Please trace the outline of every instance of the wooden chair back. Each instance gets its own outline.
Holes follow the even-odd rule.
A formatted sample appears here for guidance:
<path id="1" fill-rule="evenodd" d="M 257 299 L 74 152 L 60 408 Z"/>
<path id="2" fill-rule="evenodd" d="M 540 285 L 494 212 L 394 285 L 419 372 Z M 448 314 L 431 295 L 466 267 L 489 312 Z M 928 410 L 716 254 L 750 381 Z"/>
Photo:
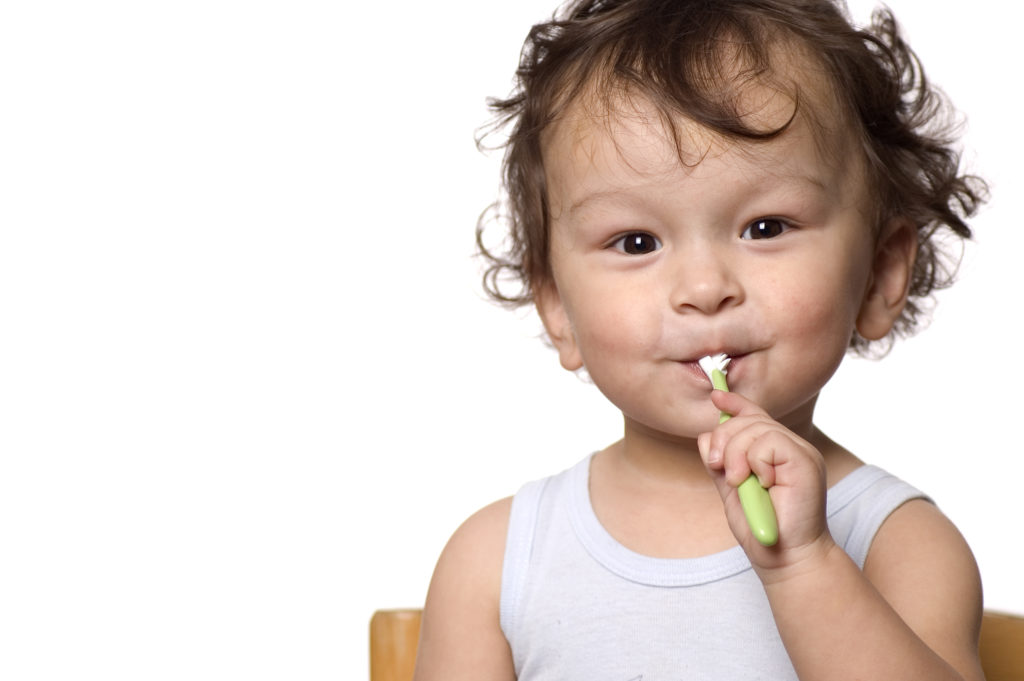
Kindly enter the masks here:
<path id="1" fill-rule="evenodd" d="M 381 610 L 374 613 L 370 623 L 370 681 L 411 681 L 414 669 L 421 618 L 421 609 L 404 609 L 402 610 Z"/>
<path id="2" fill-rule="evenodd" d="M 412 681 L 421 617 L 421 609 L 400 610 L 382 610 L 374 613 L 370 625 L 370 681 Z M 988 681 L 1024 681 L 1024 617 L 986 611 L 983 618 L 979 649 L 982 666 Z"/>
<path id="3" fill-rule="evenodd" d="M 986 611 L 983 618 L 979 648 L 982 665 L 987 681 L 1024 681 L 1024 617 L 1001 613 Z"/>

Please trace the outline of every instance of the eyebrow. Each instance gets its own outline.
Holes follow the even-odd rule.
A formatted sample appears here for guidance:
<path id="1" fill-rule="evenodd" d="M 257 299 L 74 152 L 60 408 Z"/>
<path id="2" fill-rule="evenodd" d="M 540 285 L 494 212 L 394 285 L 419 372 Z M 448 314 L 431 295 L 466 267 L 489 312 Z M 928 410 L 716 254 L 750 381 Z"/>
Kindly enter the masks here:
<path id="1" fill-rule="evenodd" d="M 573 215 L 588 204 L 601 201 L 610 198 L 618 197 L 627 195 L 625 191 L 614 189 L 609 190 L 602 190 L 585 194 L 569 206 L 568 214 Z"/>
<path id="2" fill-rule="evenodd" d="M 569 206 L 568 215 L 574 215 L 589 204 L 615 198 L 633 196 L 630 192 L 620 189 L 604 189 L 585 194 L 577 199 Z M 805 174 L 794 174 L 786 176 L 775 176 L 776 182 L 772 184 L 776 187 L 790 181 L 794 181 L 810 187 L 830 195 L 835 188 L 830 188 L 829 184 L 816 176 Z M 751 189 L 765 185 L 764 181 L 749 183 Z"/>

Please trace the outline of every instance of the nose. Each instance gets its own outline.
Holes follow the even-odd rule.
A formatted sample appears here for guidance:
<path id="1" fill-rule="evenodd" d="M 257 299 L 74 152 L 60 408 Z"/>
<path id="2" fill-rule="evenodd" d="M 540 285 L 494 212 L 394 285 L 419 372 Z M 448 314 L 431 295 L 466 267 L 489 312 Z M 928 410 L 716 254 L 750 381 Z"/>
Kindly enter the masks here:
<path id="1" fill-rule="evenodd" d="M 693 311 L 708 314 L 714 314 L 741 303 L 745 297 L 737 269 L 724 257 L 718 254 L 712 249 L 703 249 L 696 255 L 689 253 L 689 257 L 681 258 L 675 269 L 671 298 L 673 308 L 681 312 Z"/>

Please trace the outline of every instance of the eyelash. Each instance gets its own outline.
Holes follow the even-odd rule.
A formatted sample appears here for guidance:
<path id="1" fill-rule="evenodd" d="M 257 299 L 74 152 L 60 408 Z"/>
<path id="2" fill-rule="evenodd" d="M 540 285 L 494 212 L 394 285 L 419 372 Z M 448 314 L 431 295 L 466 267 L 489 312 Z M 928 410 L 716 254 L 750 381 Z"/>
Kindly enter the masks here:
<path id="1" fill-rule="evenodd" d="M 655 236 L 646 232 L 637 231 L 625 234 L 615 239 L 610 245 L 613 248 L 628 255 L 645 255 L 661 249 L 663 243 Z M 636 246 L 641 240 L 653 242 L 651 250 L 635 251 L 630 251 L 630 245 Z"/>
<path id="2" fill-rule="evenodd" d="M 628 233 L 616 238 L 609 246 L 628 255 L 646 255 L 661 249 L 662 244 L 659 238 L 647 232 L 637 231 Z M 765 217 L 756 219 L 746 226 L 740 236 L 741 239 L 756 240 L 777 238 L 793 228 L 791 224 L 780 218 Z M 753 230 L 760 229 L 769 224 L 775 226 L 778 231 L 771 230 L 773 233 L 756 236 Z M 643 242 L 651 248 L 648 249 L 635 249 Z"/>
<path id="3" fill-rule="evenodd" d="M 741 234 L 741 238 L 754 240 L 763 239 L 769 239 L 776 238 L 793 228 L 791 225 L 783 219 L 770 217 L 763 217 L 755 220 L 748 224 Z M 765 225 L 767 223 L 771 223 L 779 226 L 780 230 L 778 233 L 765 236 L 755 237 L 752 230 L 761 225 Z"/>

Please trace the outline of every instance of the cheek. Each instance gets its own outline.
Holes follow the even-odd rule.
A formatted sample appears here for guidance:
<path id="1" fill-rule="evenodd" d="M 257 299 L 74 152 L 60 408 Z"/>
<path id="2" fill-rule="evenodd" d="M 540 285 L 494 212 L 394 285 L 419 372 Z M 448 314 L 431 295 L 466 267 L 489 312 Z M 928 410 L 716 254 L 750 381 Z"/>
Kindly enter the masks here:
<path id="1" fill-rule="evenodd" d="M 862 296 L 859 284 L 862 275 L 847 268 L 841 267 L 832 269 L 819 268 L 810 272 L 801 285 L 788 291 L 786 296 L 781 297 L 779 314 L 785 317 L 787 333 L 805 342 L 807 347 L 816 347 L 822 352 L 830 351 L 839 357 L 844 356 L 849 342 L 853 334 Z"/>
<path id="2" fill-rule="evenodd" d="M 823 295 L 819 293 L 806 292 L 802 295 L 798 294 L 793 296 L 786 307 L 790 310 L 791 331 L 800 336 L 827 334 L 849 335 L 854 327 L 855 311 L 849 301 L 838 295 Z"/>
<path id="3" fill-rule="evenodd" d="M 808 278 L 805 285 L 785 292 L 774 299 L 770 328 L 774 331 L 773 360 L 764 377 L 767 384 L 775 387 L 766 390 L 761 406 L 780 419 L 795 412 L 811 396 L 816 395 L 834 374 L 846 356 L 855 327 L 856 312 L 843 286 L 837 287 L 838 276 L 818 274 L 813 278 Z"/>
<path id="4" fill-rule="evenodd" d="M 576 316 L 575 327 L 579 344 L 585 359 L 598 353 L 632 354 L 639 348 L 651 345 L 651 333 L 649 321 L 636 310 L 608 306 L 584 311 Z"/>
<path id="5" fill-rule="evenodd" d="M 663 332 L 663 318 L 652 310 L 650 305 L 642 305 L 643 297 L 632 299 L 629 294 L 621 291 L 596 291 L 588 297 L 586 304 L 574 306 L 572 313 L 573 325 L 581 355 L 586 366 L 591 370 L 598 370 L 598 363 L 613 363 L 619 360 L 640 355 L 647 356 L 658 349 Z"/>

